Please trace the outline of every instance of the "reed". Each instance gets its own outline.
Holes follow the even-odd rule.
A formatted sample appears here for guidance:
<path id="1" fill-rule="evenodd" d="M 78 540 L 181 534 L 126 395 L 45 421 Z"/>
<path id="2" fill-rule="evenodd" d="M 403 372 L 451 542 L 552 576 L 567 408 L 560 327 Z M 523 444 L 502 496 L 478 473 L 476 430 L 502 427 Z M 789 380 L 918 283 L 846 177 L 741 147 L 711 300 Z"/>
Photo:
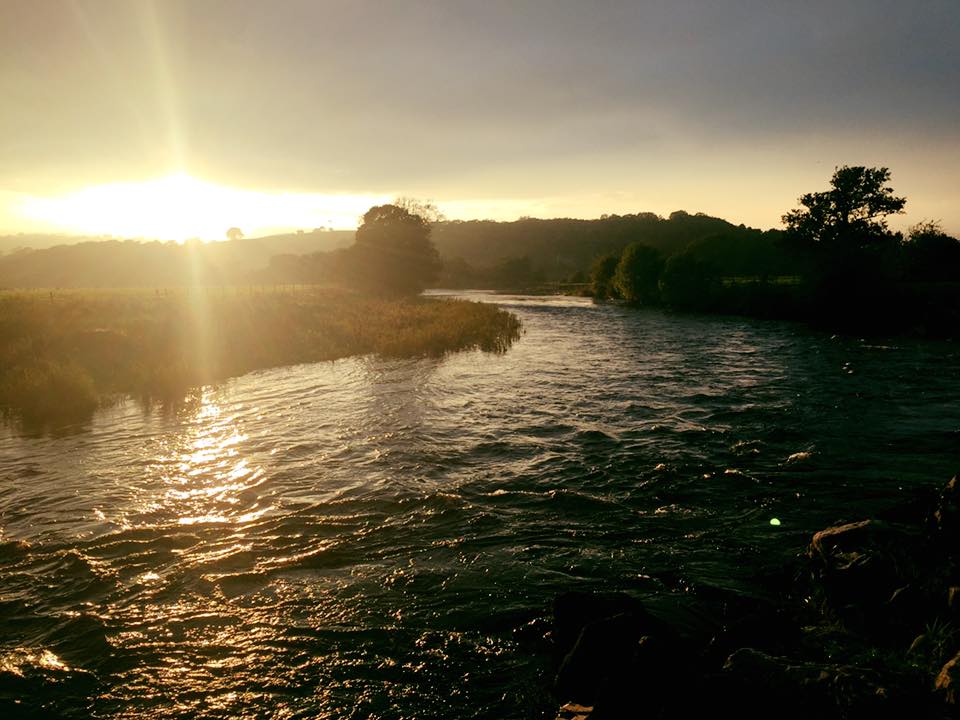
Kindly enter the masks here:
<path id="1" fill-rule="evenodd" d="M 196 386 L 263 368 L 370 354 L 388 357 L 440 356 L 465 349 L 504 353 L 519 336 L 521 324 L 515 316 L 492 305 L 449 299 L 423 298 L 396 300 L 367 297 L 335 289 L 278 290 L 235 287 L 170 291 L 86 291 L 10 293 L 0 294 L 0 404 L 7 412 L 32 422 L 70 421 L 89 415 L 97 405 L 126 394 L 147 399 L 172 399 Z"/>

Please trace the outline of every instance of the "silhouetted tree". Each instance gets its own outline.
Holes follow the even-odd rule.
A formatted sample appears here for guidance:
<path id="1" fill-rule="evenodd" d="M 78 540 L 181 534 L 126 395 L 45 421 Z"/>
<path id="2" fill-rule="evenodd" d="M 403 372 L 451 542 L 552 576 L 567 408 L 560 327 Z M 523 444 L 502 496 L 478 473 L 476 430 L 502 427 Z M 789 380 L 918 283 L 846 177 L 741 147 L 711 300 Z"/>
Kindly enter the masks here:
<path id="1" fill-rule="evenodd" d="M 638 243 L 634 243 L 626 247 L 618 262 L 612 281 L 620 296 L 629 302 L 649 304 L 659 301 L 659 292 L 658 283 L 664 263 L 661 253 L 657 249 Z"/>
<path id="2" fill-rule="evenodd" d="M 597 258 L 592 266 L 590 278 L 591 278 L 592 292 L 594 298 L 602 299 L 609 297 L 618 297 L 618 293 L 613 284 L 613 277 L 620 259 L 619 254 L 611 253 Z"/>
<path id="3" fill-rule="evenodd" d="M 672 256 L 666 261 L 660 278 L 659 287 L 661 298 L 666 304 L 682 308 L 695 309 L 705 309 L 709 307 L 720 286 L 719 279 L 711 266 L 701 261 L 691 252 L 682 252 Z"/>
<path id="4" fill-rule="evenodd" d="M 905 198 L 895 196 L 887 183 L 890 177 L 889 169 L 844 166 L 834 170 L 829 191 L 805 194 L 800 199 L 801 208 L 793 210 L 783 216 L 789 242 L 798 250 L 807 254 L 810 264 L 806 279 L 813 312 L 820 320 L 853 326 L 864 326 L 892 313 L 898 304 L 897 282 L 900 274 L 900 236 L 891 232 L 886 225 L 886 216 L 903 212 Z"/>
<path id="5" fill-rule="evenodd" d="M 422 291 L 439 273 L 441 266 L 439 255 L 431 240 L 431 226 L 426 218 L 393 204 L 374 206 L 365 213 L 356 234 L 355 244 L 347 251 L 349 271 L 352 280 L 358 288 L 379 294 L 392 295 L 413 295 Z"/>
<path id="6" fill-rule="evenodd" d="M 790 236 L 798 240 L 829 246 L 840 244 L 861 247 L 875 241 L 892 237 L 885 220 L 887 215 L 901 213 L 906 202 L 905 198 L 895 196 L 891 187 L 885 186 L 891 177 L 888 168 L 869 168 L 861 166 L 843 166 L 835 170 L 830 182 L 832 187 L 828 191 L 804 194 L 798 201 L 804 207 L 792 210 L 782 217 Z"/>
<path id="7" fill-rule="evenodd" d="M 687 246 L 686 250 L 693 253 L 698 259 L 715 267 L 722 276 L 751 276 L 759 278 L 789 274 L 792 268 L 791 259 L 786 249 L 782 245 L 782 232 L 773 230 L 765 232 L 757 230 L 739 229 L 735 232 L 723 233 L 692 242 Z"/>
<path id="8" fill-rule="evenodd" d="M 943 281 L 960 280 L 960 240 L 946 234 L 938 222 L 923 222 L 912 227 L 902 246 L 905 274 L 910 280 Z"/>
<path id="9" fill-rule="evenodd" d="M 404 196 L 400 196 L 393 201 L 393 205 L 421 218 L 432 224 L 444 221 L 445 217 L 436 205 L 431 200 L 421 200 L 414 198 Z"/>

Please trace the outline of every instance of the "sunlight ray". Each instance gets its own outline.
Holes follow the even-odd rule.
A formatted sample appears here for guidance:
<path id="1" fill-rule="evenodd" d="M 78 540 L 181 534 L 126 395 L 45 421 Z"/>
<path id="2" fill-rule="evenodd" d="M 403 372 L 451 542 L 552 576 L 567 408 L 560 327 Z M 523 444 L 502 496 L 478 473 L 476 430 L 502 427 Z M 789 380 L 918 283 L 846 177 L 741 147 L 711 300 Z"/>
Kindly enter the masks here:
<path id="1" fill-rule="evenodd" d="M 151 0 L 143 0 L 136 4 L 139 18 L 151 57 L 151 64 L 158 109 L 165 122 L 167 152 L 171 163 L 177 172 L 182 172 L 185 165 L 185 148 L 184 135 L 179 107 L 179 95 L 171 68 L 165 25 L 159 14 L 156 3 Z"/>

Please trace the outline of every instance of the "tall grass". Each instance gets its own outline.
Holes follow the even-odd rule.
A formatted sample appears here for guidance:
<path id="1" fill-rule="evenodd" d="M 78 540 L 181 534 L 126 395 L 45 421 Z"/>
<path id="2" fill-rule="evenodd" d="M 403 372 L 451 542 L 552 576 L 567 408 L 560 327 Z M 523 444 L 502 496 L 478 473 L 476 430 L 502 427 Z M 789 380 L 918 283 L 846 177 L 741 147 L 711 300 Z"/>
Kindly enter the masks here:
<path id="1" fill-rule="evenodd" d="M 218 288 L 160 294 L 152 291 L 80 291 L 0 295 L 0 407 L 31 422 L 81 419 L 101 402 L 124 393 L 149 399 L 169 399 L 185 393 L 190 387 L 266 367 L 327 360 L 372 353 L 392 357 L 438 356 L 460 350 L 505 351 L 520 334 L 518 318 L 491 305 L 455 300 L 432 299 L 384 300 L 328 289 L 305 289 L 294 292 L 256 292 L 243 288 Z"/>

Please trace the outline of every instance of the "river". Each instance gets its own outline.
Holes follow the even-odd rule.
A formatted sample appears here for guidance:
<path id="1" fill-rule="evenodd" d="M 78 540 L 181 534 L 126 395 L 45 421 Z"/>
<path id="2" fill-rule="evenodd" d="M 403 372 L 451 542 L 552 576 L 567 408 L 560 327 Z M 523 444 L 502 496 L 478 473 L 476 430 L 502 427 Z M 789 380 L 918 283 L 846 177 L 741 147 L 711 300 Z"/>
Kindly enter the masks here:
<path id="1" fill-rule="evenodd" d="M 352 359 L 256 372 L 201 391 L 178 408 L 129 402 L 98 412 L 89 424 L 50 435 L 0 428 L 0 710 L 5 717 L 198 718 L 540 718 L 551 710 L 549 632 L 551 600 L 566 590 L 620 589 L 651 597 L 707 586 L 747 592 L 760 566 L 794 555 L 813 531 L 836 520 L 853 519 L 946 480 L 960 468 L 960 348 L 953 343 L 832 336 L 789 323 L 635 310 L 570 298 L 474 295 L 509 308 L 523 320 L 524 335 L 506 354 L 462 353 L 440 360 Z"/>

